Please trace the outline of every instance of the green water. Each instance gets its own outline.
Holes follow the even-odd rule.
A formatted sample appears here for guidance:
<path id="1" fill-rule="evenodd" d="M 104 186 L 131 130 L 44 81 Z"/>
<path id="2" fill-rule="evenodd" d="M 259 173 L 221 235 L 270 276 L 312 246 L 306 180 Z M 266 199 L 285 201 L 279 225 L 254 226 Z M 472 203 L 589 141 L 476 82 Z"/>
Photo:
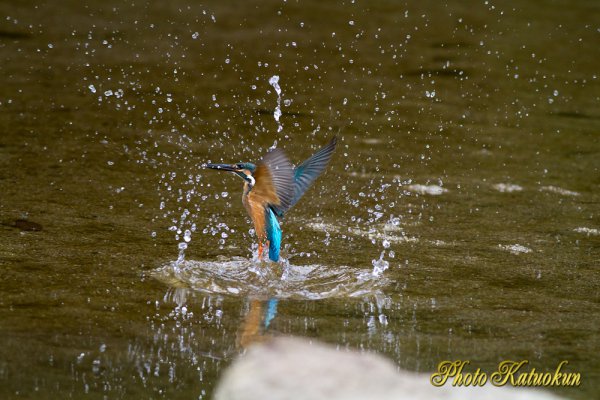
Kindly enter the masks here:
<path id="1" fill-rule="evenodd" d="M 228 5 L 179 1 L 158 3 L 105 1 L 85 6 L 78 2 L 0 2 L 0 398 L 209 398 L 220 375 L 249 339 L 290 333 L 349 348 L 378 352 L 408 370 L 432 372 L 442 360 L 469 359 L 472 365 L 492 372 L 503 359 L 527 359 L 537 370 L 554 370 L 562 359 L 583 378 L 581 387 L 556 390 L 558 394 L 577 399 L 595 398 L 600 391 L 600 275 L 600 108 L 599 4 L 595 1 L 461 2 L 247 2 Z M 253 273 L 250 225 L 240 201 L 241 180 L 198 167 L 203 162 L 257 161 L 275 141 L 298 164 L 336 134 L 341 138 L 331 166 L 284 220 L 284 249 L 293 283 L 275 291 L 282 269 L 263 279 Z M 252 329 L 267 311 L 267 298 L 274 293 L 281 298 L 268 328 Z M 172 272 L 186 228 L 192 232 L 180 274 Z M 268 79 L 279 75 L 282 132 L 273 116 L 278 98 Z M 372 271 L 387 264 L 389 268 L 374 278 Z"/>

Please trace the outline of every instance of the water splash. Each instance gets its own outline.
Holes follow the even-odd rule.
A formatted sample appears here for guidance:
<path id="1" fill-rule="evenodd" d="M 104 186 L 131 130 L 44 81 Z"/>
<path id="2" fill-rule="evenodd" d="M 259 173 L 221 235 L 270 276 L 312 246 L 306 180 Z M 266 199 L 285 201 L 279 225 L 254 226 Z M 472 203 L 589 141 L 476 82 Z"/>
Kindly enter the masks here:
<path id="1" fill-rule="evenodd" d="M 372 273 L 373 277 L 377 277 L 381 276 L 383 272 L 389 268 L 389 262 L 385 260 L 384 259 L 385 253 L 385 249 L 380 255 L 379 259 L 377 260 L 372 260 L 373 269 Z"/>
<path id="2" fill-rule="evenodd" d="M 274 112 L 274 118 L 278 125 L 278 129 L 277 132 L 280 132 L 284 129 L 280 121 L 280 118 L 282 114 L 281 109 L 281 97 L 282 91 L 279 85 L 279 75 L 274 75 L 269 79 L 269 83 L 275 90 L 277 94 L 277 105 Z"/>
<path id="3" fill-rule="evenodd" d="M 278 298 L 308 299 L 313 300 L 337 297 L 357 297 L 381 292 L 382 288 L 389 283 L 387 279 L 380 274 L 386 269 L 382 264 L 378 275 L 359 269 L 346 266 L 302 265 L 293 265 L 288 262 L 283 264 L 259 263 L 251 259 L 236 257 L 229 259 L 222 257 L 214 261 L 179 260 L 165 264 L 151 273 L 153 277 L 173 287 L 184 287 L 207 294 L 245 296 L 251 295 Z M 387 261 L 380 262 L 390 265 Z"/>

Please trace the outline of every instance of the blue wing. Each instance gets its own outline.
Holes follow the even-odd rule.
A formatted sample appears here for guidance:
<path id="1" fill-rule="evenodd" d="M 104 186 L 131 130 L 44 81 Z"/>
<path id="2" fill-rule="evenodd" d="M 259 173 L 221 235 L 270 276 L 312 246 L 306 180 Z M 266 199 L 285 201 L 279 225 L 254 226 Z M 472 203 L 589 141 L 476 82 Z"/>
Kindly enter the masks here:
<path id="1" fill-rule="evenodd" d="M 255 180 L 255 184 L 252 190 L 257 197 L 276 209 L 288 209 L 291 205 L 294 194 L 294 171 L 283 150 L 276 148 L 267 153 L 258 164 L 253 174 Z"/>
<path id="2" fill-rule="evenodd" d="M 276 214 L 281 217 L 288 210 L 295 205 L 306 191 L 323 171 L 329 162 L 337 144 L 337 137 L 334 136 L 332 140 L 328 144 L 302 163 L 294 169 L 294 191 L 293 196 L 288 207 L 284 208 L 280 207 L 275 208 Z"/>

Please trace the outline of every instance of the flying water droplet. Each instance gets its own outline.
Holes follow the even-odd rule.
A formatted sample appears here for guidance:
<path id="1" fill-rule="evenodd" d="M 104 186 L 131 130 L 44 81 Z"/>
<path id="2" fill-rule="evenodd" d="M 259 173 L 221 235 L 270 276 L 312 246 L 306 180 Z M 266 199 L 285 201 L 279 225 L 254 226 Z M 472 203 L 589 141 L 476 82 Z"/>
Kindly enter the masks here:
<path id="1" fill-rule="evenodd" d="M 278 82 L 279 82 L 279 76 L 277 75 L 273 75 L 269 80 L 269 84 L 273 86 L 278 96 L 282 95 L 281 94 L 281 89 Z"/>
<path id="2" fill-rule="evenodd" d="M 269 79 L 269 83 L 275 90 L 277 94 L 277 103 L 276 107 L 274 111 L 274 118 L 278 125 L 278 129 L 277 132 L 281 132 L 283 129 L 282 125 L 280 122 L 280 117 L 282 116 L 281 107 L 281 96 L 282 92 L 281 88 L 279 84 L 279 75 L 274 75 Z"/>

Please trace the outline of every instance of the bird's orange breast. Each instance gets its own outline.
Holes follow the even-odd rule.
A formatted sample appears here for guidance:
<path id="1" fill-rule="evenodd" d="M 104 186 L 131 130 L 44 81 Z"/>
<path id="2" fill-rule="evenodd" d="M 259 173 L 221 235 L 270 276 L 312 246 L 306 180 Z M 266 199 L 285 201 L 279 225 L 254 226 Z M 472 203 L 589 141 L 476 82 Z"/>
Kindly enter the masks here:
<path id="1" fill-rule="evenodd" d="M 243 196 L 243 203 L 248 213 L 252 220 L 255 230 L 260 242 L 266 238 L 265 219 L 265 208 L 267 205 L 261 197 L 250 191 L 248 194 Z"/>

